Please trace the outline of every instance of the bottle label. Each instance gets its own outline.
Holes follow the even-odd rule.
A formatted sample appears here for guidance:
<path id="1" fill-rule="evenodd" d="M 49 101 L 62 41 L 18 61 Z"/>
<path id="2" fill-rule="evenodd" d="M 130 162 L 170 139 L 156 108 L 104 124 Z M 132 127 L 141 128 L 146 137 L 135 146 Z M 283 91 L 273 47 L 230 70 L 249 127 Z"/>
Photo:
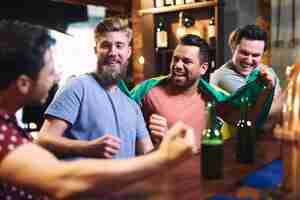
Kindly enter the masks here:
<path id="1" fill-rule="evenodd" d="M 215 37 L 215 26 L 213 25 L 209 25 L 208 28 L 208 38 L 210 38 Z"/>
<path id="2" fill-rule="evenodd" d="M 160 48 L 166 48 L 168 46 L 167 37 L 167 32 L 165 31 L 160 31 L 158 32 L 157 33 L 157 47 Z"/>

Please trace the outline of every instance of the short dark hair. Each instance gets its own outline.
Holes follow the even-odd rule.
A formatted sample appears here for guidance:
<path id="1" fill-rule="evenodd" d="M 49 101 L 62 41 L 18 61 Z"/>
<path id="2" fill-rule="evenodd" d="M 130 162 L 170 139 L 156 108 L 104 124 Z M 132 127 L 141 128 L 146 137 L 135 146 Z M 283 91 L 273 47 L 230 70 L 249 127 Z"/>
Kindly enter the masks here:
<path id="1" fill-rule="evenodd" d="M 267 39 L 267 34 L 263 29 L 258 26 L 253 24 L 249 24 L 239 29 L 236 40 L 236 45 L 240 44 L 241 40 L 244 38 L 250 40 L 259 40 L 264 41 L 265 46 L 264 49 L 265 51 L 267 47 L 268 37 Z"/>
<path id="2" fill-rule="evenodd" d="M 23 74 L 28 76 L 34 80 L 36 80 L 40 71 L 44 65 L 44 57 L 46 50 L 50 48 L 55 42 L 55 41 L 50 35 L 47 29 L 37 25 L 33 25 L 25 22 L 6 20 L 1 20 L 0 23 L 0 90 L 7 88 L 12 81 L 16 80 L 19 76 Z"/>
<path id="3" fill-rule="evenodd" d="M 210 51 L 208 43 L 203 39 L 196 35 L 191 34 L 187 34 L 180 38 L 179 44 L 186 45 L 196 46 L 199 47 L 199 58 L 202 63 L 207 62 L 208 64 L 209 60 L 209 55 Z"/>

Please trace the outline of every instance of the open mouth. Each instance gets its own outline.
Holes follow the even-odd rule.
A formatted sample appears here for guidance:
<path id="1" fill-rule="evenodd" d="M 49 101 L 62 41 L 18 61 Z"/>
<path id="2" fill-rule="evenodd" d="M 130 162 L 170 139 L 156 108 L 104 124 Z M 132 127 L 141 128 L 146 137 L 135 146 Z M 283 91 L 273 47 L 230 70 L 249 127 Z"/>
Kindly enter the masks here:
<path id="1" fill-rule="evenodd" d="M 180 76 L 178 77 L 183 76 L 184 76 L 185 78 L 186 74 L 182 72 L 178 72 L 174 71 L 173 74 L 175 76 Z"/>
<path id="2" fill-rule="evenodd" d="M 120 63 L 116 60 L 110 60 L 106 62 L 106 64 L 111 65 L 119 64 Z"/>
<path id="3" fill-rule="evenodd" d="M 252 65 L 248 64 L 241 63 L 241 67 L 244 69 L 248 69 L 253 68 Z"/>

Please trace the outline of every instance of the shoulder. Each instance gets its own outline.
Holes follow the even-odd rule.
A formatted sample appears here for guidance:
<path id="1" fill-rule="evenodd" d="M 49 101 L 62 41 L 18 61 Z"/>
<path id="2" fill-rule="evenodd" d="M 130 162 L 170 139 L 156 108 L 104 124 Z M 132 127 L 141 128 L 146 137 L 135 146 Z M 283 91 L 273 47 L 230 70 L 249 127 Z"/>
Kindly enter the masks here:
<path id="1" fill-rule="evenodd" d="M 210 83 L 217 85 L 219 81 L 223 80 L 224 78 L 224 76 L 231 76 L 235 74 L 236 74 L 234 70 L 231 68 L 233 67 L 231 62 L 226 62 L 226 63 L 212 73 L 210 77 Z"/>
<path id="2" fill-rule="evenodd" d="M 84 91 L 85 90 L 89 90 L 94 89 L 95 85 L 96 85 L 95 82 L 96 82 L 91 75 L 87 74 L 83 74 L 85 75 L 80 75 L 80 76 L 69 81 L 64 83 L 58 91 L 58 94 L 63 93 L 73 92 L 77 93 L 80 92 L 80 93 Z"/>
<path id="3" fill-rule="evenodd" d="M 130 91 L 132 97 L 136 102 L 141 103 L 141 102 L 143 99 L 149 92 L 151 90 L 156 86 L 161 83 L 169 77 L 167 76 L 162 76 L 153 78 L 143 81 L 143 82 L 132 89 L 131 92 Z"/>

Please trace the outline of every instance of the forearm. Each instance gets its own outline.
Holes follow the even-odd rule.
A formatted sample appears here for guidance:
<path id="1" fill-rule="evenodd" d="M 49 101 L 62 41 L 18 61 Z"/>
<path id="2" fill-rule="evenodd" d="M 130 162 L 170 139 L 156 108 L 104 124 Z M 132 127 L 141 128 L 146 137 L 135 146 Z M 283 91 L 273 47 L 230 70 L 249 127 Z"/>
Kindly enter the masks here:
<path id="1" fill-rule="evenodd" d="M 1 162 L 0 169 L 0 177 L 1 179 L 25 188 L 30 188 L 32 192 L 46 194 L 55 199 L 68 199 L 93 197 L 102 198 L 108 196 L 114 196 L 126 193 L 126 194 L 139 193 L 146 191 L 149 192 L 149 188 L 135 187 L 130 188 L 131 184 L 140 181 L 145 180 L 147 176 L 150 176 L 164 169 L 167 169 L 168 162 L 166 157 L 161 152 L 157 151 L 147 155 L 127 160 L 102 160 L 90 159 L 67 162 L 58 161 L 52 154 L 35 145 L 30 144 L 19 148 L 11 153 Z"/>
<path id="2" fill-rule="evenodd" d="M 74 162 L 69 169 L 71 183 L 73 183 L 78 186 L 75 192 L 73 187 L 69 196 L 74 197 L 73 194 L 77 197 L 83 197 L 88 194 L 95 197 L 120 196 L 141 193 L 150 193 L 161 189 L 152 185 L 149 187 L 139 187 L 138 183 L 147 180 L 147 177 L 156 174 L 164 169 L 167 169 L 167 161 L 161 157 L 160 153 L 154 151 L 153 153 L 128 160 L 106 160 L 105 162 L 96 160 L 84 160 L 84 162 L 79 161 Z"/>
<path id="3" fill-rule="evenodd" d="M 61 136 L 54 135 L 47 133 L 40 133 L 37 140 L 35 142 L 43 147 L 47 149 L 56 155 L 60 157 L 61 156 L 86 156 L 85 150 L 87 145 L 88 145 L 88 141 L 71 139 Z"/>

